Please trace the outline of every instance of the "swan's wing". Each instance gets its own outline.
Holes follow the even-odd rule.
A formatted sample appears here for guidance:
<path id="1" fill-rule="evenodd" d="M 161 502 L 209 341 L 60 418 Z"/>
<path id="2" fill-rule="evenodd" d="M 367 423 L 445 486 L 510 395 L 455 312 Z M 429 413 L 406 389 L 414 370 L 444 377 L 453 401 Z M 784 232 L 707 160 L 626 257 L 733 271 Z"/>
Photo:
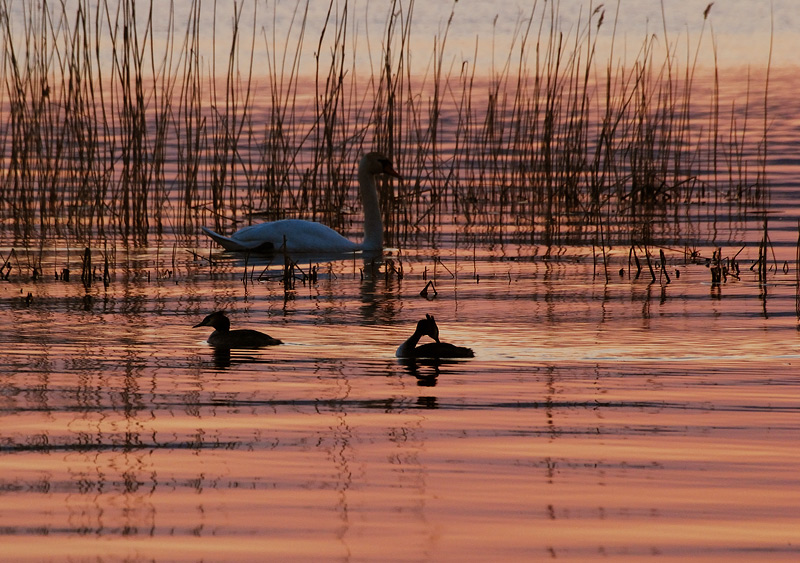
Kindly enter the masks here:
<path id="1" fill-rule="evenodd" d="M 333 229 L 321 223 L 299 220 L 289 219 L 272 223 L 281 234 L 279 247 L 283 247 L 284 235 L 289 252 L 318 252 L 329 253 L 350 252 L 360 249 L 360 245 L 348 239 Z"/>
<path id="2" fill-rule="evenodd" d="M 295 219 L 286 219 L 247 226 L 237 231 L 229 237 L 222 236 L 204 227 L 202 228 L 205 233 L 227 250 L 240 251 L 282 252 L 285 241 L 288 252 L 310 253 L 337 253 L 352 252 L 360 249 L 360 245 L 344 237 L 334 230 L 320 223 Z"/>
<path id="3" fill-rule="evenodd" d="M 360 245 L 356 244 L 329 227 L 317 222 L 294 219 L 287 219 L 247 226 L 233 234 L 232 238 L 251 248 L 267 242 L 271 243 L 276 252 L 282 251 L 285 242 L 288 252 L 313 253 L 332 253 L 351 252 L 359 249 Z"/>
<path id="4" fill-rule="evenodd" d="M 203 232 L 228 251 L 238 251 L 243 252 L 255 250 L 260 247 L 262 243 L 257 242 L 254 240 L 241 240 L 221 235 L 205 227 L 201 227 Z"/>

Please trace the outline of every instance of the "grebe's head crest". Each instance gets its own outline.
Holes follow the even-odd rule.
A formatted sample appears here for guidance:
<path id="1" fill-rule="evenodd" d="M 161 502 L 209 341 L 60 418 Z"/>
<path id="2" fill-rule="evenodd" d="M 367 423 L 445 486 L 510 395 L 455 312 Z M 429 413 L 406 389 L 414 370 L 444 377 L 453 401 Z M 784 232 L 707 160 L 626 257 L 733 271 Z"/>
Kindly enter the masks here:
<path id="1" fill-rule="evenodd" d="M 426 318 L 419 321 L 417 327 L 420 334 L 429 336 L 433 339 L 438 343 L 439 341 L 439 330 L 434 318 L 433 315 L 426 314 Z"/>

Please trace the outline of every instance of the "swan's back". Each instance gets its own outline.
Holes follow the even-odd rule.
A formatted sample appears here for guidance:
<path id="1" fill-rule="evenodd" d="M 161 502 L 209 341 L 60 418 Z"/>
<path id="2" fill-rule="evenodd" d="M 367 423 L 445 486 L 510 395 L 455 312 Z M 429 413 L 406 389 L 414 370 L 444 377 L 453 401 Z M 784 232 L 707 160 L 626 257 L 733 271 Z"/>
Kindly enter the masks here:
<path id="1" fill-rule="evenodd" d="M 362 246 L 344 237 L 334 230 L 321 223 L 296 219 L 285 219 L 264 223 L 256 224 L 242 228 L 231 238 L 244 247 L 251 250 L 283 252 L 285 240 L 287 252 L 301 253 L 305 252 L 336 253 L 354 252 Z"/>

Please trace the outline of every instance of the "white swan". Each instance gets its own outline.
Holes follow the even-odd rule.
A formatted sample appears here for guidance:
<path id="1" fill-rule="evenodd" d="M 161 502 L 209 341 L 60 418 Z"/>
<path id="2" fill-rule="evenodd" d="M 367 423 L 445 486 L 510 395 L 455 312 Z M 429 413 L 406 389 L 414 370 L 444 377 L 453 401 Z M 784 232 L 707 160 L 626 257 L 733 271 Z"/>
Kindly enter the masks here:
<path id="1" fill-rule="evenodd" d="M 392 166 L 391 160 L 378 152 L 369 152 L 361 158 L 358 169 L 358 179 L 364 210 L 364 240 L 359 244 L 348 239 L 329 227 L 317 222 L 294 219 L 287 219 L 251 225 L 238 230 L 229 237 L 221 235 L 205 227 L 201 227 L 202 231 L 227 250 L 232 251 L 278 252 L 283 250 L 285 240 L 287 252 L 306 253 L 344 253 L 362 250 L 383 250 L 383 229 L 375 176 L 382 174 L 401 178 Z"/>

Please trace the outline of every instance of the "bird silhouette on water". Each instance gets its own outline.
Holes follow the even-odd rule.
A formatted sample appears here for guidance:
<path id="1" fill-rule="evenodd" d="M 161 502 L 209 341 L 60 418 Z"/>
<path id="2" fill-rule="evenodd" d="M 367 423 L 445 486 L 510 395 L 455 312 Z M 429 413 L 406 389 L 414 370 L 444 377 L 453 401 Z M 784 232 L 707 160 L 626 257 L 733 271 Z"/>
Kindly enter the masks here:
<path id="1" fill-rule="evenodd" d="M 207 342 L 216 348 L 231 349 L 252 349 L 282 344 L 281 340 L 272 337 L 260 331 L 249 329 L 242 329 L 230 330 L 230 320 L 222 311 L 216 311 L 206 316 L 200 323 L 196 324 L 193 328 L 209 326 L 215 329 L 208 338 Z"/>

